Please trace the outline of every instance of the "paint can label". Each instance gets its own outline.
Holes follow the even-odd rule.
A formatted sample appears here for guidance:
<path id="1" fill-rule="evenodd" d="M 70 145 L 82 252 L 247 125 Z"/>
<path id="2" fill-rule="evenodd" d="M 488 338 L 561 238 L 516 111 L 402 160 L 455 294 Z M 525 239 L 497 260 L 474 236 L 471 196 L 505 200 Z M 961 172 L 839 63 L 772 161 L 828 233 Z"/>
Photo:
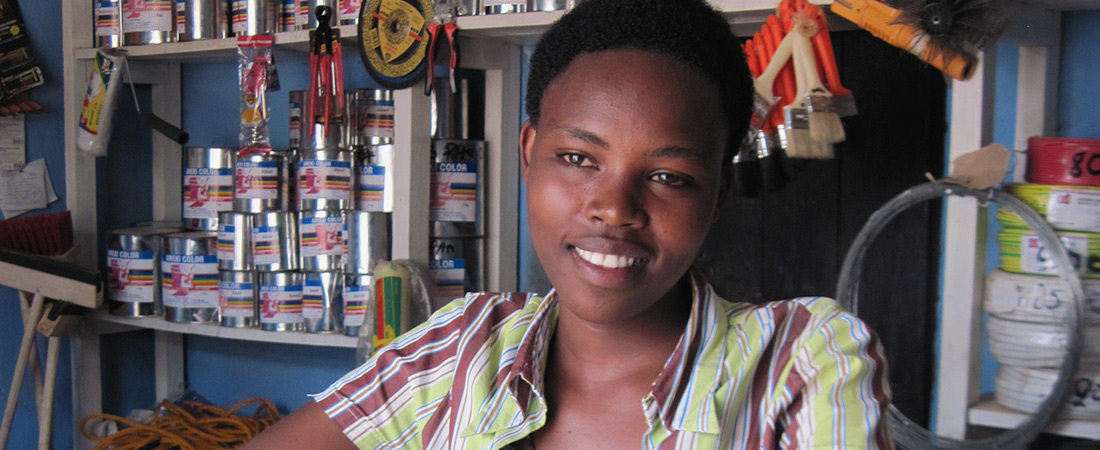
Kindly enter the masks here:
<path id="1" fill-rule="evenodd" d="M 268 285 L 260 285 L 261 316 L 260 321 L 264 324 L 295 323 L 303 323 L 302 309 L 303 291 L 301 285 L 284 286 Z"/>
<path id="2" fill-rule="evenodd" d="M 350 193 L 351 171 L 351 163 L 346 161 L 320 160 L 302 160 L 299 165 L 299 198 L 310 200 L 316 199 L 343 200 L 347 199 Z"/>
<path id="3" fill-rule="evenodd" d="M 360 9 L 362 1 L 360 0 L 339 0 L 340 18 L 342 21 L 346 20 L 357 21 L 359 16 Z"/>
<path id="4" fill-rule="evenodd" d="M 1096 232 L 1100 232 L 1100 193 L 1068 190 L 1052 189 L 1048 201 L 1046 215 L 1047 220 L 1053 228 Z"/>
<path id="5" fill-rule="evenodd" d="M 345 286 L 343 298 L 344 306 L 344 327 L 363 326 L 369 304 L 372 298 L 370 286 Z"/>
<path id="6" fill-rule="evenodd" d="M 331 256 L 338 256 L 347 253 L 343 237 L 344 233 L 343 217 L 314 217 L 310 218 L 302 217 L 300 224 L 300 253 L 302 257 Z"/>
<path id="7" fill-rule="evenodd" d="M 277 228 L 265 226 L 253 227 L 252 231 L 253 251 L 253 260 L 255 265 L 265 265 L 278 264 L 281 260 L 280 255 L 282 251 Z"/>
<path id="8" fill-rule="evenodd" d="M 277 199 L 280 192 L 278 168 L 277 163 L 272 161 L 257 162 L 253 161 L 238 161 L 236 169 L 235 197 L 239 199 L 259 199 L 266 200 Z"/>
<path id="9" fill-rule="evenodd" d="M 301 102 L 292 102 L 289 103 L 288 113 L 289 117 L 289 147 L 293 149 L 299 148 L 300 144 L 301 128 L 302 121 L 301 120 Z"/>
<path id="10" fill-rule="evenodd" d="M 247 21 L 248 19 L 246 9 L 246 0 L 232 0 L 231 9 L 232 31 L 235 33 L 242 33 L 246 31 L 247 27 Z"/>
<path id="11" fill-rule="evenodd" d="M 176 24 L 177 34 L 183 35 L 182 34 L 186 33 L 186 8 L 187 0 L 175 0 L 175 6 L 176 14 L 175 16 L 176 20 Z"/>
<path id="12" fill-rule="evenodd" d="M 167 254 L 162 257 L 161 269 L 162 273 L 162 296 L 165 306 L 177 308 L 216 308 L 218 304 L 218 271 L 216 255 L 177 255 Z"/>
<path id="13" fill-rule="evenodd" d="M 385 187 L 385 167 L 376 165 L 363 165 L 358 168 L 358 172 L 357 185 L 358 183 L 357 196 L 358 210 L 362 211 L 377 212 L 383 211 Z"/>
<path id="14" fill-rule="evenodd" d="M 109 275 L 109 298 L 116 301 L 136 303 L 153 303 L 155 283 L 154 276 L 154 256 L 152 251 L 137 251 L 107 250 Z"/>
<path id="15" fill-rule="evenodd" d="M 369 99 L 366 103 L 365 111 L 361 111 L 358 115 L 358 125 L 361 135 L 371 137 L 394 138 L 394 117 L 395 109 L 393 100 L 377 100 Z"/>
<path id="16" fill-rule="evenodd" d="M 473 222 L 477 220 L 477 196 L 478 184 L 477 163 L 468 163 L 447 162 L 443 163 L 432 163 L 431 180 L 430 220 L 435 221 L 464 222 Z"/>
<path id="17" fill-rule="evenodd" d="M 254 300 L 252 283 L 222 281 L 219 285 L 219 305 L 221 317 L 251 317 L 253 314 L 253 308 Z"/>
<path id="18" fill-rule="evenodd" d="M 183 218 L 188 219 L 216 219 L 218 211 L 232 211 L 233 193 L 233 178 L 232 169 L 224 168 L 186 168 L 184 172 L 183 199 Z"/>
<path id="19" fill-rule="evenodd" d="M 429 261 L 429 269 L 430 275 L 435 285 L 435 292 L 437 297 L 441 298 L 454 299 L 463 297 L 465 292 L 464 284 L 465 280 L 465 270 L 464 259 L 443 259 Z"/>
<path id="20" fill-rule="evenodd" d="M 303 297 L 302 314 L 305 319 L 320 319 L 324 316 L 325 308 L 324 300 L 325 294 L 323 286 L 320 280 L 315 280 L 311 279 L 306 281 L 303 291 Z"/>
<path id="21" fill-rule="evenodd" d="M 125 33 L 146 32 L 170 32 L 175 21 L 172 5 L 172 0 L 123 0 L 123 24 Z"/>
<path id="22" fill-rule="evenodd" d="M 235 257 L 235 243 L 236 233 L 235 226 L 231 224 L 219 224 L 217 240 L 217 256 L 220 261 L 232 261 Z"/>
<path id="23" fill-rule="evenodd" d="M 310 11 L 310 0 L 294 0 L 296 6 L 295 8 L 297 12 L 296 14 L 295 21 L 296 26 L 301 27 L 308 27 Z"/>
<path id="24" fill-rule="evenodd" d="M 296 23 L 296 14 L 297 6 L 295 0 L 282 0 L 279 7 L 280 11 L 280 31 L 289 31 L 294 30 Z"/>
<path id="25" fill-rule="evenodd" d="M 95 3 L 95 36 L 115 36 L 120 34 L 120 17 L 119 0 L 109 0 L 105 1 L 99 1 Z"/>

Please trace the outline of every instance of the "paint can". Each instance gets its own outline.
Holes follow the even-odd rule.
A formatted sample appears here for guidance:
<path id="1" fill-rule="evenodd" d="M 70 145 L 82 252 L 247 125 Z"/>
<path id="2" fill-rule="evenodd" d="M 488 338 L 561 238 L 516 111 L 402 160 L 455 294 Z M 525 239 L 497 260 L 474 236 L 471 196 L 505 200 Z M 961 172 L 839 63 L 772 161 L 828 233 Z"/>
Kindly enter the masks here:
<path id="1" fill-rule="evenodd" d="M 300 132 L 299 149 L 302 151 L 313 149 L 318 150 L 336 150 L 342 148 L 342 144 L 344 124 L 343 120 L 332 120 L 329 124 L 329 133 L 326 135 L 324 131 L 324 124 L 318 123 L 319 118 L 315 117 L 313 121 L 303 116 L 304 121 Z M 308 127 L 313 127 L 313 134 L 310 136 Z"/>
<path id="2" fill-rule="evenodd" d="M 460 16 L 467 16 L 478 15 L 482 14 L 482 13 L 479 7 L 479 0 L 457 0 L 458 8 L 457 14 Z"/>
<path id="3" fill-rule="evenodd" d="M 238 328 L 245 328 L 256 327 L 258 323 L 259 306 L 258 299 L 258 286 L 256 282 L 256 272 L 250 271 L 239 271 L 221 270 L 219 276 L 219 305 L 220 325 L 225 327 Z"/>
<path id="4" fill-rule="evenodd" d="M 289 122 L 288 140 L 290 150 L 294 151 L 300 148 L 302 140 L 302 114 L 304 103 L 304 91 L 298 90 L 288 92 L 289 104 L 288 110 Z"/>
<path id="5" fill-rule="evenodd" d="M 278 8 L 279 4 L 278 0 L 231 0 L 231 21 L 233 33 L 238 36 L 252 36 L 260 34 L 270 34 L 278 31 Z"/>
<path id="6" fill-rule="evenodd" d="M 174 41 L 176 36 L 175 26 L 176 20 L 174 9 L 174 0 L 122 0 L 122 11 L 120 17 L 120 24 L 123 37 L 123 44 L 128 46 L 133 45 L 160 44 Z"/>
<path id="7" fill-rule="evenodd" d="M 298 272 L 258 272 L 259 281 L 260 323 L 260 328 L 266 331 L 302 331 L 304 327 L 302 312 L 303 289 L 302 280 L 302 274 Z"/>
<path id="8" fill-rule="evenodd" d="M 95 0 L 94 7 L 94 46 L 98 48 L 107 47 L 112 48 L 122 46 L 121 21 L 121 0 Z"/>
<path id="9" fill-rule="evenodd" d="M 363 0 L 339 0 L 339 21 L 341 25 L 353 25 L 358 23 L 359 15 Z"/>
<path id="10" fill-rule="evenodd" d="M 433 237 L 430 241 L 432 252 L 432 258 L 429 262 L 429 273 L 435 286 L 435 296 L 440 304 L 433 300 L 433 307 L 438 307 L 453 299 L 463 297 L 466 292 L 476 292 L 484 290 L 484 237 L 455 237 Z M 436 225 L 441 223 L 432 223 Z"/>
<path id="11" fill-rule="evenodd" d="M 391 260 L 391 237 L 392 213 L 353 211 L 346 211 L 346 228 L 345 237 L 347 245 L 347 252 L 344 267 L 345 272 L 351 274 L 372 274 L 378 262 Z"/>
<path id="12" fill-rule="evenodd" d="M 297 214 L 292 212 L 275 211 L 257 214 L 253 217 L 252 238 L 252 260 L 256 270 L 272 272 L 277 271 L 293 271 L 299 269 L 299 264 L 297 240 Z"/>
<path id="13" fill-rule="evenodd" d="M 522 13 L 527 11 L 527 0 L 482 0 L 482 10 L 484 14 Z"/>
<path id="14" fill-rule="evenodd" d="M 550 11 L 569 10 L 576 6 L 581 0 L 530 0 L 530 3 L 528 11 L 534 12 L 543 11 Z"/>
<path id="15" fill-rule="evenodd" d="M 226 4 L 224 0 L 177 0 L 176 5 L 178 41 L 188 41 L 208 39 L 222 39 L 227 37 L 229 29 L 226 11 Z"/>
<path id="16" fill-rule="evenodd" d="M 298 181 L 297 185 L 298 211 L 335 210 L 347 210 L 351 199 L 351 178 L 354 159 L 350 151 L 342 150 L 303 150 L 298 152 L 299 158 L 297 169 Z"/>
<path id="17" fill-rule="evenodd" d="M 340 211 L 303 211 L 299 214 L 298 238 L 301 270 L 309 272 L 332 271 L 342 270 L 342 265 L 347 249 L 344 240 L 344 213 Z"/>
<path id="18" fill-rule="evenodd" d="M 360 211 L 383 212 L 392 212 L 394 200 L 394 174 L 393 167 L 394 145 L 390 144 L 368 146 L 358 149 L 355 153 L 356 165 L 355 163 L 354 203 L 355 209 Z"/>
<path id="19" fill-rule="evenodd" d="M 267 153 L 240 154 L 236 157 L 233 197 L 233 210 L 243 212 L 259 213 L 272 211 L 289 210 L 291 192 L 292 152 L 269 152 Z"/>
<path id="20" fill-rule="evenodd" d="M 359 115 L 361 111 L 366 111 L 358 106 L 361 103 L 365 103 L 366 100 L 362 98 L 368 89 L 349 90 L 345 91 L 345 98 L 343 116 L 343 120 L 349 126 L 342 126 L 341 131 L 340 142 L 337 147 L 345 149 L 355 149 L 364 144 L 364 139 L 358 126 L 360 120 Z"/>
<path id="21" fill-rule="evenodd" d="M 218 283 L 219 277 L 216 250 L 217 232 L 189 231 L 163 235 L 162 242 L 164 253 L 161 260 L 162 284 L 162 294 L 166 320 L 179 323 L 210 322 L 218 320 Z"/>
<path id="22" fill-rule="evenodd" d="M 358 98 L 356 118 L 356 126 L 359 130 L 359 134 L 365 138 L 364 143 L 372 145 L 392 144 L 394 136 L 394 123 L 395 107 L 392 90 L 384 89 L 361 89 Z"/>
<path id="23" fill-rule="evenodd" d="M 310 333 L 331 333 L 340 331 L 342 322 L 344 274 L 334 271 L 325 271 L 321 272 L 303 272 L 304 281 L 303 292 L 302 315 L 306 331 Z"/>
<path id="24" fill-rule="evenodd" d="M 178 232 L 180 228 L 128 228 L 110 231 L 108 235 L 107 250 L 108 290 L 108 308 L 111 315 L 130 317 L 140 317 L 157 316 L 164 314 L 160 286 L 160 261 L 162 254 L 162 235 Z"/>
<path id="25" fill-rule="evenodd" d="M 253 225 L 253 215 L 249 213 L 231 212 L 221 212 L 219 216 L 217 247 L 218 266 L 221 271 L 248 271 L 254 269 L 252 260 L 251 233 Z"/>
<path id="26" fill-rule="evenodd" d="M 233 210 L 233 188 L 234 158 L 235 149 L 194 147 L 184 147 L 183 153 L 182 217 L 186 228 L 193 230 L 216 231 L 218 213 Z"/>
<path id="27" fill-rule="evenodd" d="M 297 7 L 298 6 L 295 0 L 280 0 L 279 9 L 279 31 L 292 31 L 298 29 L 296 25 Z"/>
<path id="28" fill-rule="evenodd" d="M 429 216 L 429 220 L 450 223 L 447 227 L 457 229 L 457 235 L 466 236 L 484 236 L 484 193 L 486 170 L 485 163 L 486 141 L 447 139 L 433 139 Z"/>
<path id="29" fill-rule="evenodd" d="M 358 274 L 346 274 L 344 277 L 342 327 L 345 335 L 356 337 L 361 335 L 370 336 L 374 334 L 374 316 L 372 312 L 373 302 L 373 287 L 374 279 L 372 275 Z"/>

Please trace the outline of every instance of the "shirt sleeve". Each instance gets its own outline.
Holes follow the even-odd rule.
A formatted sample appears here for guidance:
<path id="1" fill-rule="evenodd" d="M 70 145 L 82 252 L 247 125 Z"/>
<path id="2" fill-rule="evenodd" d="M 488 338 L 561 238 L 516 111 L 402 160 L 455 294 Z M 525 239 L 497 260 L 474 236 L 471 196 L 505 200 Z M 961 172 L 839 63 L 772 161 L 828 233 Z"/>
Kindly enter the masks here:
<path id="1" fill-rule="evenodd" d="M 868 326 L 855 316 L 842 310 L 835 302 L 829 301 L 823 311 L 815 312 L 819 320 L 815 320 L 799 346 L 786 387 L 795 396 L 786 413 L 786 425 L 782 442 L 803 448 L 893 449 L 893 441 L 888 431 L 885 413 L 890 401 L 886 361 L 878 338 Z"/>
<path id="2" fill-rule="evenodd" d="M 448 394 L 453 373 L 454 359 L 457 352 L 464 301 L 459 299 L 438 311 L 425 323 L 394 340 L 391 344 L 378 350 L 372 358 L 337 381 L 323 392 L 313 395 L 314 399 L 359 448 L 404 448 L 418 445 L 417 437 L 425 417 L 424 406 L 436 403 Z"/>

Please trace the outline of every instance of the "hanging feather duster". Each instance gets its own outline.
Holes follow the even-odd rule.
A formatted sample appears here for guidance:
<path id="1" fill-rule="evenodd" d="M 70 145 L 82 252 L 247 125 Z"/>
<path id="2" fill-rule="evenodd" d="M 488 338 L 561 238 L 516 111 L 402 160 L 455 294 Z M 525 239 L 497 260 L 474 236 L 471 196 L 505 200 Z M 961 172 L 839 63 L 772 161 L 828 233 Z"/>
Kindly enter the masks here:
<path id="1" fill-rule="evenodd" d="M 894 46 L 907 50 L 953 77 L 962 80 L 968 79 L 972 74 L 981 51 L 998 38 L 1004 27 L 1017 0 L 889 0 L 885 3 L 874 0 L 836 0 L 830 8 L 833 12 L 853 22 Z"/>

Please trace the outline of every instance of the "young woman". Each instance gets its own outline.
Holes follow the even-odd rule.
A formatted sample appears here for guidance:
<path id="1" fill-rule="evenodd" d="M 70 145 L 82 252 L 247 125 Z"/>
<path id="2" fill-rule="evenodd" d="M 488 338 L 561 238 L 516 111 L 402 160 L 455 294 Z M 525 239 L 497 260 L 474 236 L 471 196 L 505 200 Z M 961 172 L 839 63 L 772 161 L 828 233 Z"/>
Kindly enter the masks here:
<path id="1" fill-rule="evenodd" d="M 408 333 L 254 441 L 255 448 L 631 448 L 875 448 L 892 446 L 882 416 L 889 399 L 884 358 L 875 335 L 861 322 L 825 298 L 803 298 L 757 306 L 720 299 L 692 265 L 726 193 L 731 157 L 748 125 L 753 89 L 740 47 L 722 16 L 701 0 L 586 0 L 559 20 L 541 39 L 533 55 L 527 97 L 528 120 L 521 133 L 522 178 L 527 184 L 528 220 L 537 255 L 555 289 L 547 295 L 475 293 L 438 311 L 428 323 Z"/>

